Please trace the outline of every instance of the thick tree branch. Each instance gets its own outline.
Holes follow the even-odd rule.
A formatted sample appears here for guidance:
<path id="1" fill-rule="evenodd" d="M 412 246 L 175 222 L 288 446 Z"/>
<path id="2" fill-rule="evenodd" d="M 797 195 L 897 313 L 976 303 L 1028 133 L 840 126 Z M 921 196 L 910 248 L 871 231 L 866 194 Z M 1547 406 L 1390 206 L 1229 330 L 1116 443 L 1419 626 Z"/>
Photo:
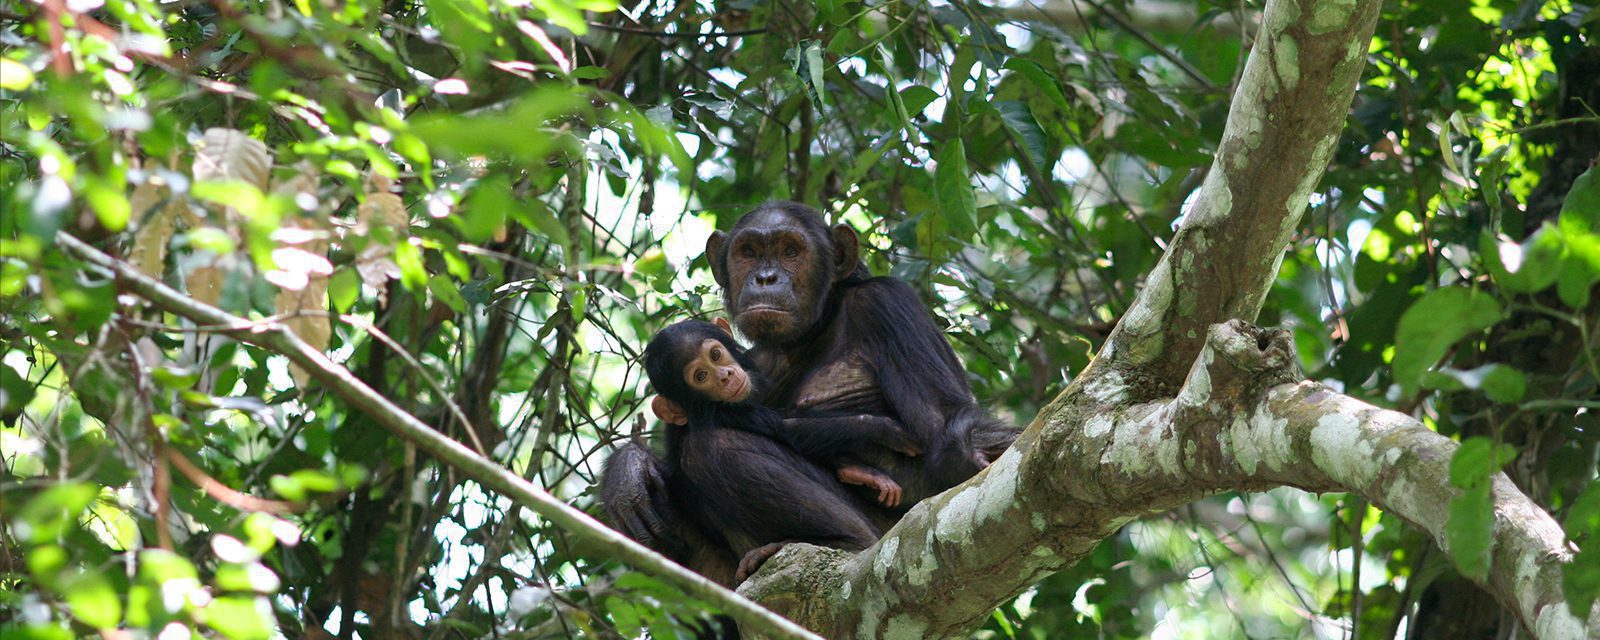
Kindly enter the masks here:
<path id="1" fill-rule="evenodd" d="M 1120 368 L 1142 400 L 1170 396 L 1200 349 L 1208 326 L 1232 319 L 1254 320 L 1276 274 L 1286 246 L 1328 162 L 1348 111 L 1381 3 L 1374 0 L 1270 0 L 1265 9 L 1262 28 L 1233 99 L 1225 132 L 1211 169 L 1167 251 L 1102 350 L 1094 366 Z"/>
<path id="2" fill-rule="evenodd" d="M 1376 408 L 1313 383 L 1300 382 L 1288 333 L 1263 331 L 1238 321 L 1215 326 L 1178 394 L 1170 400 L 1145 403 L 1104 403 L 1107 381 L 1080 381 L 1066 392 L 1066 401 L 1039 418 L 1014 448 L 970 482 L 919 505 L 874 547 L 857 555 L 799 545 L 778 555 L 740 591 L 830 637 L 964 637 L 998 605 L 1058 568 L 1075 562 L 1129 521 L 1226 490 L 1256 490 L 1285 485 L 1316 491 L 1352 491 L 1412 522 L 1443 546 L 1448 502 L 1458 491 L 1449 484 L 1448 462 L 1458 445 L 1405 415 Z M 1561 570 L 1573 555 L 1558 524 L 1500 474 L 1493 479 L 1496 521 L 1488 586 L 1536 638 L 1582 638 L 1585 625 L 1569 613 L 1560 591 Z M 1600 609 L 1588 626 L 1600 624 Z"/>
<path id="3" fill-rule="evenodd" d="M 381 425 L 489 489 L 507 497 L 602 550 L 608 555 L 672 582 L 694 596 L 718 606 L 747 629 L 775 637 L 817 639 L 815 635 L 634 542 L 499 465 L 434 430 L 381 395 L 279 323 L 249 321 L 197 301 L 139 272 L 135 267 L 99 251 L 64 232 L 56 237 L 56 245 L 69 256 L 110 271 L 121 286 L 164 310 L 200 324 L 227 327 L 225 331 L 237 339 L 289 358 L 356 410 L 366 413 Z"/>

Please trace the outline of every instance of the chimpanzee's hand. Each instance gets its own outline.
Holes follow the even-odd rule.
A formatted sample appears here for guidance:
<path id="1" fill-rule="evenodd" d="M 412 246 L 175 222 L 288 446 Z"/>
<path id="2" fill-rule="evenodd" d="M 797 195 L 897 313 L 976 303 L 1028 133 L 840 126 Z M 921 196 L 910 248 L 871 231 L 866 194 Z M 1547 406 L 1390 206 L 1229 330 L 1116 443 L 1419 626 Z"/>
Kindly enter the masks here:
<path id="1" fill-rule="evenodd" d="M 877 501 L 882 505 L 888 507 L 896 507 L 900 502 L 902 495 L 902 488 L 885 473 L 864 465 L 846 465 L 840 467 L 835 474 L 842 483 L 849 485 L 865 486 L 874 489 L 878 492 Z"/>
<path id="2" fill-rule="evenodd" d="M 606 464 L 601 483 L 603 506 L 611 525 L 635 541 L 670 555 L 681 548 L 684 543 L 672 531 L 671 522 L 674 517 L 667 502 L 667 485 L 664 465 L 643 443 L 629 442 L 616 450 Z"/>
<path id="3" fill-rule="evenodd" d="M 746 554 L 741 560 L 735 574 L 735 583 L 741 583 L 754 573 L 769 559 L 785 546 L 788 542 L 778 542 L 757 547 Z"/>

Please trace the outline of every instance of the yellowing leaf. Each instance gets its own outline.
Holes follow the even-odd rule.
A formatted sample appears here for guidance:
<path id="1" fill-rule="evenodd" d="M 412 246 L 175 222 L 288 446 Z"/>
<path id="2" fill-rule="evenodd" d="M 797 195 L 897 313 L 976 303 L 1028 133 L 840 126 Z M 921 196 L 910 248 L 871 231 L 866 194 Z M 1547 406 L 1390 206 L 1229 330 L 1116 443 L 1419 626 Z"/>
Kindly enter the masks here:
<path id="1" fill-rule="evenodd" d="M 20 91 L 28 88 L 36 79 L 30 69 L 17 61 L 5 58 L 0 58 L 0 88 L 12 91 Z"/>
<path id="2" fill-rule="evenodd" d="M 193 164 L 193 176 L 196 182 L 215 181 L 239 181 L 263 189 L 267 188 L 272 164 L 271 152 L 264 143 L 234 129 L 214 128 L 207 130 Z"/>
<path id="3" fill-rule="evenodd" d="M 147 180 L 137 186 L 129 198 L 134 219 L 138 225 L 129 259 L 140 272 L 158 279 L 162 277 L 167 246 L 174 227 L 172 219 L 165 217 L 165 210 L 149 211 L 158 204 L 162 196 L 161 191 L 151 181 Z"/>
<path id="4" fill-rule="evenodd" d="M 330 317 L 326 314 L 328 279 L 325 275 L 311 277 L 302 290 L 280 289 L 275 301 L 278 312 L 289 316 L 282 321 L 299 337 L 315 349 L 325 352 L 330 341 L 332 330 Z M 297 385 L 304 387 L 312 380 L 309 372 L 291 363 L 290 372 Z"/>
<path id="5" fill-rule="evenodd" d="M 211 264 L 199 267 L 190 272 L 185 281 L 186 288 L 190 296 L 196 300 L 212 306 L 217 305 L 221 298 L 223 286 L 223 276 L 220 266 L 214 262 Z"/>

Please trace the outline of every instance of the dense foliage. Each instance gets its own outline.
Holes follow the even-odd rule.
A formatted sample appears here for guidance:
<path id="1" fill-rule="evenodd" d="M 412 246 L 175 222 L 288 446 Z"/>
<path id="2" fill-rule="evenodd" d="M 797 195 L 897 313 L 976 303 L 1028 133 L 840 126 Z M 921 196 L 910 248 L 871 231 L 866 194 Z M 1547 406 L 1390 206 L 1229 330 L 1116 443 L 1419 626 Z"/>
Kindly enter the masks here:
<path id="1" fill-rule="evenodd" d="M 757 202 L 781 198 L 814 203 L 862 232 L 871 269 L 911 281 L 949 332 L 982 402 L 1024 424 L 1082 368 L 1153 266 L 1209 164 L 1261 5 L 1177 0 L 1027 4 L 750 0 L 612 5 L 610 0 L 259 1 L 3 0 L 0 8 L 0 492 L 0 631 L 7 637 L 76 637 L 121 628 L 159 637 L 466 637 L 675 636 L 699 605 L 410 448 L 278 356 L 223 335 L 246 327 L 199 326 L 159 311 L 53 247 L 59 233 L 87 240 L 202 301 L 260 322 L 282 322 L 413 414 L 573 503 L 595 512 L 593 484 L 611 445 L 640 431 L 646 390 L 637 358 L 644 337 L 675 318 L 716 315 L 722 305 L 700 254 L 705 236 Z M 1580 541 L 1600 533 L 1600 490 L 1593 489 L 1600 436 L 1600 169 L 1600 12 L 1574 2 L 1398 0 L 1387 3 L 1345 134 L 1258 321 L 1293 328 L 1307 374 L 1376 404 L 1398 408 L 1467 443 L 1453 465 L 1452 551 L 1468 575 L 1487 566 L 1489 473 L 1502 468 Z M 985 635 L 1010 637 L 1389 637 L 1409 627 L 1495 635 L 1498 611 L 1423 537 L 1356 498 L 1283 491 L 1223 496 L 1132 524 L 1079 565 L 1051 577 L 997 612 Z M 1568 572 L 1567 596 L 1584 610 L 1600 591 L 1600 545 L 1591 544 Z"/>

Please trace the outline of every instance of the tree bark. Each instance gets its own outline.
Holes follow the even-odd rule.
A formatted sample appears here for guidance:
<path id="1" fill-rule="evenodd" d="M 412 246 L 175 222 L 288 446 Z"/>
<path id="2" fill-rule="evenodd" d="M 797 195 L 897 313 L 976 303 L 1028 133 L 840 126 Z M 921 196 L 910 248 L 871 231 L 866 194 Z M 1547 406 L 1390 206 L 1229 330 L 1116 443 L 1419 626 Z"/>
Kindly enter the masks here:
<path id="1" fill-rule="evenodd" d="M 1351 491 L 1418 526 L 1443 547 L 1448 502 L 1458 491 L 1448 482 L 1448 464 L 1458 445 L 1403 414 L 1376 408 L 1301 378 L 1287 333 L 1262 331 L 1240 321 L 1255 318 L 1343 125 L 1381 2 L 1374 0 L 1269 0 L 1256 46 L 1249 57 L 1214 164 L 1170 247 L 1092 364 L 1035 419 L 1011 450 L 974 479 L 917 506 L 873 547 L 856 554 L 796 544 L 776 556 L 739 591 L 827 637 L 964 637 L 1000 605 L 1046 575 L 1075 562 L 1129 521 L 1219 492 L 1293 486 L 1312 491 Z M 1600 607 L 1586 624 L 1570 614 L 1560 590 L 1561 571 L 1573 552 L 1556 522 L 1499 474 L 1494 481 L 1493 561 L 1485 586 L 1535 638 L 1569 639 L 1600 629 Z"/>

